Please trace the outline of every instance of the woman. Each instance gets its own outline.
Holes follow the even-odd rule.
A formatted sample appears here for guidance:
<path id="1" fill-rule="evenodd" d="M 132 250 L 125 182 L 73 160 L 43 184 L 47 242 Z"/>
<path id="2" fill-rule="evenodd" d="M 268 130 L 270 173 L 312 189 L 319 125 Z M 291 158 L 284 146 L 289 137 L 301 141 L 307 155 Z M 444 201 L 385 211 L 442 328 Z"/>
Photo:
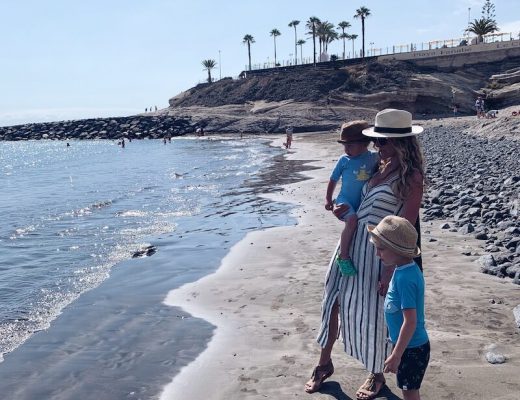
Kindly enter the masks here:
<path id="1" fill-rule="evenodd" d="M 420 146 L 416 137 L 423 129 L 418 126 L 412 126 L 412 116 L 408 111 L 389 109 L 377 113 L 374 127 L 363 130 L 363 134 L 372 138 L 375 146 L 379 151 L 381 161 L 378 169 L 363 188 L 361 203 L 358 210 L 358 226 L 350 248 L 351 258 L 359 273 L 353 277 L 342 277 L 335 262 L 336 254 L 332 257 L 327 274 L 322 309 L 322 322 L 317 340 L 322 348 L 318 365 L 314 370 L 310 380 L 305 385 L 306 392 L 311 393 L 318 391 L 321 385 L 334 371 L 331 359 L 331 353 L 334 342 L 339 335 L 338 328 L 338 313 L 341 319 L 341 333 L 343 337 L 345 352 L 362 362 L 370 374 L 356 394 L 357 400 L 369 400 L 375 397 L 386 383 L 383 374 L 384 361 L 391 351 L 390 346 L 387 341 L 387 330 L 384 320 L 383 302 L 394 269 L 382 265 L 369 241 L 367 225 L 377 225 L 386 215 L 398 215 L 407 219 L 413 224 L 417 223 L 423 191 L 424 175 L 424 161 Z M 336 216 L 343 214 L 345 209 L 340 207 L 334 211 Z"/>

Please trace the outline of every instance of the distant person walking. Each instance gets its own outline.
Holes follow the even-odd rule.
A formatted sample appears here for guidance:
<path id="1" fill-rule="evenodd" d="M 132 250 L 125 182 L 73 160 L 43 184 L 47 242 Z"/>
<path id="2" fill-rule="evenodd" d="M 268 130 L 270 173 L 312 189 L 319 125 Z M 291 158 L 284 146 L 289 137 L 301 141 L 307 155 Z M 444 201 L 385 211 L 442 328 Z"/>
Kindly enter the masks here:
<path id="1" fill-rule="evenodd" d="M 475 103 L 475 107 L 477 115 L 477 118 L 485 117 L 484 109 L 485 109 L 484 99 L 480 96 L 478 96 L 476 101 Z"/>
<path id="2" fill-rule="evenodd" d="M 293 130 L 292 126 L 288 126 L 286 129 L 286 138 L 285 147 L 288 149 L 290 149 L 292 144 L 293 134 Z"/>
<path id="3" fill-rule="evenodd" d="M 453 107 L 453 115 L 455 118 L 458 114 L 459 106 L 458 104 L 454 104 Z"/>

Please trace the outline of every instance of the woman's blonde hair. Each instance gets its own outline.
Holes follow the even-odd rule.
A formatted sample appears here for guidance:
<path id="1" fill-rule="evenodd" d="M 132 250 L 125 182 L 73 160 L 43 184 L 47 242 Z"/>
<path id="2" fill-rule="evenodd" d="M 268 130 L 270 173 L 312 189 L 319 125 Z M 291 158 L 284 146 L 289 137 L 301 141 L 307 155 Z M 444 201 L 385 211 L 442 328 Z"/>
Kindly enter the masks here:
<path id="1" fill-rule="evenodd" d="M 413 175 L 418 172 L 421 176 L 421 180 L 420 184 L 425 185 L 425 165 L 423 153 L 419 142 L 416 136 L 411 136 L 402 138 L 391 139 L 391 143 L 395 150 L 399 164 L 398 173 L 398 178 L 394 185 L 394 192 L 399 199 L 402 200 L 406 199 L 410 191 L 411 186 L 420 183 L 413 180 Z"/>

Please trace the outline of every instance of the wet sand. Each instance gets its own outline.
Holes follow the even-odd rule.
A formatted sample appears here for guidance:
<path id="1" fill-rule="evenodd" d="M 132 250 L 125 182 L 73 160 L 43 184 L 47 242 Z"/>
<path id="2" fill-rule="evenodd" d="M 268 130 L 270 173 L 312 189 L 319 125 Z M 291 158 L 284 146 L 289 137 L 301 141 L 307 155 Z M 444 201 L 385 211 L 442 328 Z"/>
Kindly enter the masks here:
<path id="1" fill-rule="evenodd" d="M 315 339 L 319 323 L 320 304 L 326 268 L 341 229 L 341 224 L 323 207 L 326 185 L 331 170 L 341 151 L 335 141 L 336 134 L 298 135 L 288 155 L 289 159 L 314 160 L 308 164 L 322 168 L 305 172 L 311 179 L 286 186 L 283 192 L 268 195 L 273 199 L 292 202 L 298 205 L 293 213 L 300 223 L 296 226 L 280 227 L 250 233 L 230 251 L 217 272 L 170 293 L 164 303 L 180 307 L 218 327 L 207 349 L 195 361 L 183 369 L 164 390 L 161 399 L 319 399 L 355 399 L 355 393 L 366 375 L 360 363 L 348 357 L 342 350 L 342 342 L 337 342 L 332 354 L 336 372 L 322 387 L 321 393 L 307 394 L 302 389 L 318 359 L 319 349 Z M 432 357 L 421 392 L 423 399 L 517 399 L 520 392 L 520 330 L 516 327 L 512 310 L 520 301 L 520 287 L 506 280 L 480 273 L 474 256 L 464 256 L 461 251 L 480 248 L 477 240 L 440 229 L 441 221 L 423 223 L 423 249 L 426 286 L 426 321 L 432 345 Z M 492 365 L 485 360 L 486 347 L 493 345 L 508 358 L 504 364 Z M 387 375 L 388 386 L 378 398 L 383 399 L 398 399 L 402 396 L 395 383 L 395 376 Z M 281 145 L 282 137 L 274 142 Z"/>

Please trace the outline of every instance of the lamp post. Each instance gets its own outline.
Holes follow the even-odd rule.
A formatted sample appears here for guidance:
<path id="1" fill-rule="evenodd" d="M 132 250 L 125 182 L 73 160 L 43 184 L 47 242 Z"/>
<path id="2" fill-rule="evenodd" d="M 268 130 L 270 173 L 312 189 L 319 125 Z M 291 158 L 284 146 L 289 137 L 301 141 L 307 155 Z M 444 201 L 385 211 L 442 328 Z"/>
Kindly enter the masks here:
<path id="1" fill-rule="evenodd" d="M 469 30 L 468 30 L 470 26 L 471 20 L 471 7 L 468 7 L 468 22 L 466 32 L 468 44 L 469 44 L 470 34 Z"/>
<path id="2" fill-rule="evenodd" d="M 221 50 L 218 50 L 219 54 L 219 77 L 220 81 L 222 79 L 221 70 Z"/>

